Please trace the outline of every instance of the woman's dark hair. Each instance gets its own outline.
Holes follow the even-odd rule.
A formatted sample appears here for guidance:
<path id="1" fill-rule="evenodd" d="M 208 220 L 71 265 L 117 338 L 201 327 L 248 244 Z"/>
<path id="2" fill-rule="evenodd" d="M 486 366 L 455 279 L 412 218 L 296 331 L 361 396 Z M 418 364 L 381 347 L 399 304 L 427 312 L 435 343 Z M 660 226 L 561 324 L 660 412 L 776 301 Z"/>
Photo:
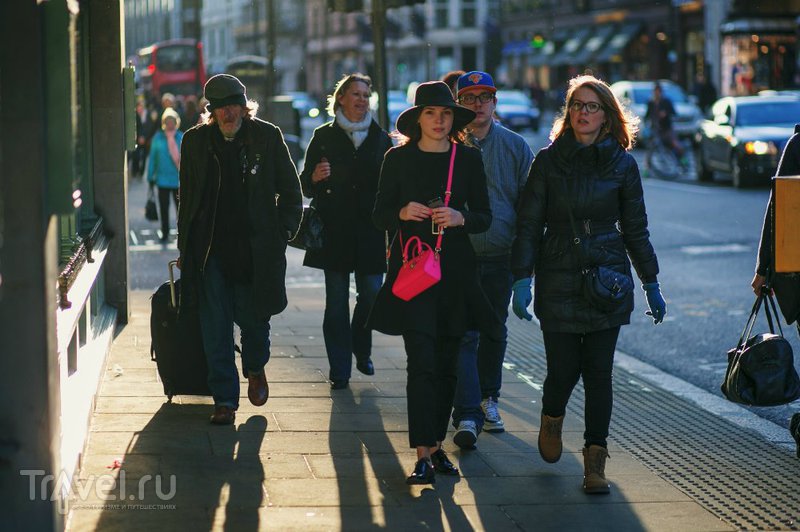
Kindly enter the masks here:
<path id="1" fill-rule="evenodd" d="M 606 119 L 598 137 L 598 141 L 609 135 L 615 138 L 620 145 L 626 150 L 632 149 L 638 129 L 639 119 L 628 110 L 624 109 L 608 85 L 603 81 L 591 75 L 581 75 L 570 79 L 564 105 L 564 106 L 555 120 L 550 135 L 550 139 L 554 140 L 560 137 L 572 128 L 569 118 L 569 109 L 571 105 L 576 91 L 582 88 L 587 88 L 593 91 L 598 97 L 605 113 Z"/>
<path id="2" fill-rule="evenodd" d="M 361 82 L 367 85 L 368 89 L 372 92 L 372 84 L 370 76 L 360 73 L 353 73 L 343 76 L 336 84 L 333 93 L 327 97 L 327 113 L 331 116 L 335 116 L 336 111 L 340 108 L 340 104 L 338 103 L 338 99 L 349 87 L 353 82 Z"/>

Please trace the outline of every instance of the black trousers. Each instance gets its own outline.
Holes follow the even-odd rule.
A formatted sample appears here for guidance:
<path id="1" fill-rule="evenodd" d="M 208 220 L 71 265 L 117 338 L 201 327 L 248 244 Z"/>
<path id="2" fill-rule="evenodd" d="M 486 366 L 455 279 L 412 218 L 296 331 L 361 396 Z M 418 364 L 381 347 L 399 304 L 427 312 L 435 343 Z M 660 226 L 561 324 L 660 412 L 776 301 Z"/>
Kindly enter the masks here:
<path id="1" fill-rule="evenodd" d="M 574 333 L 543 332 L 547 363 L 547 376 L 544 383 L 542 413 L 552 417 L 564 415 L 569 399 L 578 379 L 582 377 L 585 391 L 585 426 L 584 439 L 586 445 L 599 445 L 606 447 L 613 403 L 612 380 L 613 359 L 620 327 L 582 334 Z"/>
<path id="2" fill-rule="evenodd" d="M 410 447 L 415 448 L 421 446 L 434 447 L 437 443 L 445 439 L 453 403 L 456 382 L 457 357 L 461 339 L 457 337 L 436 337 L 413 330 L 403 334 L 407 360 L 407 401 Z"/>
<path id="3" fill-rule="evenodd" d="M 165 240 L 168 238 L 170 229 L 169 218 L 170 196 L 172 197 L 177 211 L 178 205 L 178 189 L 174 189 L 158 187 L 159 209 L 160 219 L 161 223 L 162 239 Z"/>

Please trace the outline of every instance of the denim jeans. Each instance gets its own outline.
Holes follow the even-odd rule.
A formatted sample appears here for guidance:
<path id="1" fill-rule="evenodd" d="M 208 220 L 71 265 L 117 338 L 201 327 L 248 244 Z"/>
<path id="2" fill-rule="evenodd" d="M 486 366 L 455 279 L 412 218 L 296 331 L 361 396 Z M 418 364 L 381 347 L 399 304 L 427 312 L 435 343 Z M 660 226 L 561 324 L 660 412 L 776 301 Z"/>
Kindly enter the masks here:
<path id="1" fill-rule="evenodd" d="M 612 328 L 583 334 L 571 333 L 543 332 L 547 363 L 547 373 L 543 388 L 542 413 L 552 417 L 558 417 L 565 414 L 566 407 L 572 392 L 579 378 L 583 379 L 585 394 L 585 427 L 584 438 L 586 446 L 595 445 L 606 447 L 613 402 L 612 381 L 612 373 L 614 354 L 620 327 Z"/>
<path id="2" fill-rule="evenodd" d="M 262 371 L 270 357 L 270 323 L 268 319 L 262 321 L 256 319 L 254 295 L 251 284 L 242 284 L 229 281 L 222 273 L 216 258 L 211 256 L 208 260 L 203 274 L 199 305 L 199 314 L 202 330 L 204 348 L 209 368 L 208 381 L 216 406 L 227 406 L 238 409 L 239 399 L 239 378 L 235 364 L 234 341 L 234 323 L 238 324 L 241 331 L 242 365 L 244 373 Z"/>
<path id="3" fill-rule="evenodd" d="M 324 270 L 325 280 L 326 302 L 323 321 L 323 334 L 330 368 L 328 377 L 332 380 L 350 380 L 353 354 L 357 361 L 365 361 L 371 357 L 372 341 L 372 331 L 365 327 L 372 305 L 382 284 L 383 274 L 356 274 L 356 302 L 351 323 L 349 302 L 350 296 L 350 274 L 336 271 Z"/>
<path id="4" fill-rule="evenodd" d="M 481 400 L 488 397 L 499 397 L 504 359 L 507 343 L 507 328 L 505 324 L 507 317 L 513 279 L 510 269 L 510 261 L 506 260 L 478 260 L 477 267 L 481 286 L 489 301 L 501 322 L 501 326 L 494 336 L 469 330 L 462 339 L 458 357 L 458 379 L 454 402 L 453 423 L 456 427 L 461 420 L 473 420 L 481 428 L 485 417 L 480 407 Z"/>

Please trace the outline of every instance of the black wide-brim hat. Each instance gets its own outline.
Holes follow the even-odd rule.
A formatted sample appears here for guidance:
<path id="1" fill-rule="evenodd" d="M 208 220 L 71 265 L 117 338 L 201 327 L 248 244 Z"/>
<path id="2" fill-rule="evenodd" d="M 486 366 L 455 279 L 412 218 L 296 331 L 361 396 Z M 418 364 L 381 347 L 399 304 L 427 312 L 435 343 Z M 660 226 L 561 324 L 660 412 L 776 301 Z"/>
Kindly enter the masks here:
<path id="1" fill-rule="evenodd" d="M 453 131 L 460 130 L 475 119 L 476 113 L 469 109 L 459 105 L 454 101 L 452 93 L 448 85 L 441 81 L 431 81 L 422 83 L 417 87 L 415 95 L 414 106 L 407 109 L 398 116 L 396 123 L 396 129 L 405 136 L 410 136 L 411 129 L 417 121 L 420 113 L 424 107 L 435 106 L 447 107 L 453 109 L 454 116 Z"/>

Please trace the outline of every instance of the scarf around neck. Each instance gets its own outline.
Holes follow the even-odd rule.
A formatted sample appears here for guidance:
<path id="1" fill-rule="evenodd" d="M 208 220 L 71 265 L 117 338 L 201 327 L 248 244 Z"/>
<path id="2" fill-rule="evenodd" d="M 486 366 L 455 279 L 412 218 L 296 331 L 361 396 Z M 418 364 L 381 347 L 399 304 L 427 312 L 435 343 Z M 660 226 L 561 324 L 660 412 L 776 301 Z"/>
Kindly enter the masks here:
<path id="1" fill-rule="evenodd" d="M 337 124 L 346 132 L 357 150 L 367 137 L 370 125 L 372 120 L 371 113 L 367 111 L 364 118 L 358 122 L 352 122 L 345 117 L 341 109 L 338 109 L 335 114 Z"/>

